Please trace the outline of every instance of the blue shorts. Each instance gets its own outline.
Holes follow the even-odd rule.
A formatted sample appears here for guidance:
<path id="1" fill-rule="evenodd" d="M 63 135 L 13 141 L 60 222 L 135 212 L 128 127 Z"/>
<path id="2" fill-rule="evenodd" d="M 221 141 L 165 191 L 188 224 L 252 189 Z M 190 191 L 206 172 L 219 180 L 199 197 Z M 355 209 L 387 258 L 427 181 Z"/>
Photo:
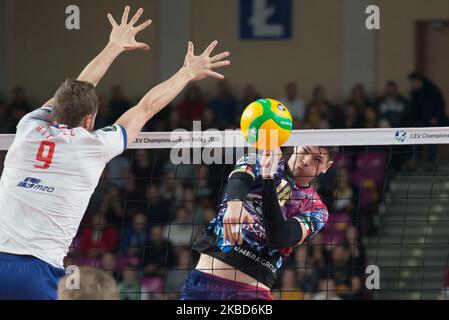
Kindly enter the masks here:
<path id="1" fill-rule="evenodd" d="M 57 300 L 57 286 L 59 279 L 65 275 L 65 270 L 57 268 L 33 256 L 25 256 L 2 253 L 0 253 L 0 300 Z"/>
<path id="2" fill-rule="evenodd" d="M 272 300 L 272 296 L 269 290 L 257 288 L 254 286 L 211 275 L 198 270 L 194 270 L 187 276 L 185 284 L 181 290 L 180 300 Z"/>

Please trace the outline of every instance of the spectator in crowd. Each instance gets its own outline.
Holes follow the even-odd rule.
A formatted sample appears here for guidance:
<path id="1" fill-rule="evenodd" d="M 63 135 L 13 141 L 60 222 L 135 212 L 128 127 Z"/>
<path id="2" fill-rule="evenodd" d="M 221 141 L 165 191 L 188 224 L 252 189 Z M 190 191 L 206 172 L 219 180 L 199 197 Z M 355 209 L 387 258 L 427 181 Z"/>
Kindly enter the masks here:
<path id="1" fill-rule="evenodd" d="M 407 107 L 407 103 L 405 99 L 399 92 L 397 84 L 393 81 L 387 81 L 384 95 L 378 99 L 377 106 L 379 113 L 380 123 L 382 127 L 391 127 L 395 128 L 403 126 L 404 116 Z"/>
<path id="2" fill-rule="evenodd" d="M 313 105 L 318 106 L 323 117 L 327 119 L 329 123 L 330 128 L 342 128 L 344 120 L 344 115 L 340 107 L 329 101 L 326 96 L 326 92 L 324 86 L 316 86 L 313 90 L 312 99 L 308 106 L 309 109 Z"/>
<path id="3" fill-rule="evenodd" d="M 131 104 L 124 96 L 122 87 L 119 85 L 114 85 L 111 89 L 111 99 L 109 103 L 109 109 L 111 124 L 118 120 L 120 116 L 128 110 L 131 106 Z"/>
<path id="4" fill-rule="evenodd" d="M 165 299 L 174 300 L 180 299 L 179 298 L 180 291 L 185 282 L 185 278 L 189 273 L 191 269 L 191 252 L 189 248 L 179 248 L 177 258 L 178 262 L 177 265 L 169 270 L 166 277 L 165 284 Z"/>
<path id="5" fill-rule="evenodd" d="M 202 130 L 215 129 L 218 127 L 215 117 L 215 115 L 211 108 L 207 107 L 204 111 L 201 125 L 202 123 Z"/>
<path id="6" fill-rule="evenodd" d="M 143 213 L 136 213 L 132 219 L 132 224 L 127 226 L 125 230 L 122 238 L 121 249 L 122 254 L 129 256 L 134 256 L 141 257 L 143 249 L 147 241 L 147 229 L 146 218 Z"/>
<path id="7" fill-rule="evenodd" d="M 293 82 L 288 82 L 285 87 L 285 95 L 278 100 L 281 102 L 287 107 L 291 114 L 295 123 L 298 124 L 302 122 L 305 118 L 306 114 L 306 107 L 303 101 L 299 96 L 297 84 Z"/>
<path id="8" fill-rule="evenodd" d="M 162 198 L 167 201 L 171 201 L 172 203 L 177 204 L 182 201 L 183 193 L 183 187 L 179 180 L 176 177 L 176 170 L 170 170 L 165 173 L 163 182 L 162 182 L 160 190 Z"/>
<path id="9" fill-rule="evenodd" d="M 108 274 L 115 279 L 118 279 L 118 262 L 116 257 L 113 253 L 109 252 L 105 252 L 102 254 L 100 266 L 101 266 L 102 271 L 103 270 Z"/>
<path id="10" fill-rule="evenodd" d="M 149 240 L 145 248 L 143 255 L 144 256 L 143 261 L 144 270 L 147 275 L 151 275 L 158 274 L 165 270 L 172 268 L 175 264 L 175 253 L 172 245 L 170 241 L 164 239 L 163 228 L 160 226 L 155 226 L 150 229 L 150 235 Z"/>
<path id="11" fill-rule="evenodd" d="M 98 107 L 98 111 L 95 122 L 95 128 L 98 129 L 104 128 L 113 124 L 115 122 L 113 121 L 110 112 L 110 106 L 107 102 L 105 98 L 102 94 L 98 94 L 98 100 L 99 102 Z"/>
<path id="12" fill-rule="evenodd" d="M 116 187 L 111 186 L 104 197 L 101 205 L 99 211 L 105 216 L 107 221 L 111 224 L 117 226 L 127 221 L 124 216 L 124 200 L 123 195 L 121 190 Z"/>
<path id="13" fill-rule="evenodd" d="M 183 100 L 178 104 L 177 109 L 178 114 L 182 122 L 182 127 L 188 129 L 192 128 L 193 121 L 199 121 L 202 119 L 204 110 L 205 110 L 206 106 L 203 99 L 201 89 L 196 85 L 191 85 L 186 91 Z"/>
<path id="14" fill-rule="evenodd" d="M 192 241 L 200 230 L 200 226 L 195 226 L 194 223 L 192 214 L 184 207 L 179 207 L 176 211 L 175 220 L 168 225 L 164 226 L 164 235 L 165 239 L 171 242 L 175 247 L 184 246 L 190 246 Z"/>
<path id="15" fill-rule="evenodd" d="M 58 300 L 119 300 L 119 295 L 117 285 L 114 279 L 110 275 L 103 271 L 89 266 L 83 266 L 79 268 L 79 285 L 75 286 L 72 282 L 77 280 L 72 279 L 73 275 L 67 275 L 62 278 L 61 279 L 58 284 Z"/>
<path id="16" fill-rule="evenodd" d="M 350 251 L 347 246 L 343 245 L 333 246 L 331 253 L 331 263 L 329 271 L 331 278 L 335 279 L 336 289 L 340 296 L 347 299 L 354 299 L 361 293 L 361 270 L 353 267 L 354 262 Z M 323 277 L 327 275 L 327 273 L 323 273 Z"/>
<path id="17" fill-rule="evenodd" d="M 210 181 L 209 174 L 209 166 L 205 165 L 200 165 L 198 168 L 197 172 L 196 183 L 195 188 L 197 197 L 201 203 L 202 198 L 203 199 L 207 199 L 211 197 L 212 193 L 212 189 L 210 185 L 211 179 Z"/>
<path id="18" fill-rule="evenodd" d="M 318 288 L 318 284 L 320 273 L 318 268 L 313 257 L 309 256 L 307 251 L 307 247 L 303 246 L 300 246 L 295 249 L 294 258 L 294 268 L 296 271 L 296 277 L 299 287 L 304 294 L 304 299 L 311 299 L 311 292 L 316 292 Z"/>
<path id="19" fill-rule="evenodd" d="M 338 294 L 337 290 L 336 281 L 332 278 L 324 278 L 319 281 L 319 292 L 314 296 L 314 300 L 342 300 L 342 299 Z"/>
<path id="20" fill-rule="evenodd" d="M 414 126 L 425 127 L 430 127 L 443 126 L 447 124 L 447 118 L 445 112 L 445 102 L 442 94 L 439 88 L 429 79 L 420 73 L 414 72 L 408 76 L 411 90 L 410 94 L 411 98 L 410 104 L 411 110 L 415 116 L 414 121 Z"/>
<path id="21" fill-rule="evenodd" d="M 303 293 L 298 286 L 296 276 L 295 270 L 291 269 L 286 269 L 282 271 L 281 281 L 281 285 L 278 300 L 301 300 L 304 298 Z"/>
<path id="22" fill-rule="evenodd" d="M 344 109 L 345 113 L 345 119 L 344 128 L 348 129 L 357 128 L 363 128 L 365 124 L 364 122 L 364 118 L 363 113 L 359 111 L 359 108 L 356 103 L 352 101 L 348 101 L 345 105 Z"/>
<path id="23" fill-rule="evenodd" d="M 242 113 L 247 106 L 253 102 L 258 100 L 262 98 L 260 94 L 257 91 L 254 86 L 250 85 L 246 85 L 243 91 L 243 95 L 240 106 L 239 113 Z"/>
<path id="24" fill-rule="evenodd" d="M 156 184 L 151 184 L 147 189 L 146 193 L 147 205 L 147 219 L 150 228 L 156 225 L 163 225 L 169 222 L 172 218 L 170 214 L 170 202 L 162 199 L 160 192 L 159 186 L 155 185 Z"/>
<path id="25" fill-rule="evenodd" d="M 125 155 L 121 155 L 114 158 L 107 164 L 106 170 L 106 178 L 109 180 L 108 183 L 122 190 L 126 190 L 128 176 L 131 169 L 131 163 Z"/>
<path id="26" fill-rule="evenodd" d="M 231 128 L 236 127 L 237 121 L 237 113 L 239 109 L 237 100 L 232 94 L 229 85 L 226 81 L 218 81 L 217 84 L 217 93 L 215 97 L 213 97 L 209 103 L 210 108 L 214 112 L 215 118 L 218 124 L 219 129 L 227 129 Z"/>
<path id="27" fill-rule="evenodd" d="M 91 218 L 91 224 L 85 227 L 81 233 L 80 238 L 80 246 L 79 250 L 82 256 L 94 259 L 101 257 L 102 254 L 106 252 L 114 252 L 118 249 L 119 237 L 116 227 L 109 224 L 105 216 L 100 213 L 95 213 Z"/>
<path id="28" fill-rule="evenodd" d="M 122 281 L 118 284 L 118 288 L 120 295 L 120 300 L 142 300 L 142 292 L 140 284 L 140 280 L 137 275 L 136 271 L 132 268 L 128 267 L 122 271 Z"/>
<path id="29" fill-rule="evenodd" d="M 372 107 L 366 107 L 364 110 L 364 116 L 365 122 L 364 127 L 367 128 L 377 128 L 379 127 L 378 116 L 377 111 Z"/>
<path id="30" fill-rule="evenodd" d="M 370 107 L 374 106 L 373 105 L 370 99 L 368 98 L 364 85 L 360 83 L 356 83 L 358 84 L 355 84 L 351 92 L 351 96 L 349 100 L 353 102 L 357 107 L 359 111 L 363 112 L 365 108 Z"/>
<path id="31" fill-rule="evenodd" d="M 320 106 L 316 104 L 313 104 L 308 106 L 306 113 L 305 120 L 303 127 L 306 129 L 327 129 L 331 126 L 330 125 L 327 118 L 322 112 Z"/>
<path id="32" fill-rule="evenodd" d="M 12 98 L 9 104 L 9 108 L 12 121 L 15 127 L 23 116 L 24 116 L 32 110 L 31 106 L 25 92 L 24 88 L 20 86 L 16 86 L 13 90 L 12 94 Z"/>
<path id="33" fill-rule="evenodd" d="M 15 124 L 11 117 L 10 112 L 10 108 L 8 104 L 4 101 L 0 99 L 0 134 L 11 134 L 15 132 Z"/>

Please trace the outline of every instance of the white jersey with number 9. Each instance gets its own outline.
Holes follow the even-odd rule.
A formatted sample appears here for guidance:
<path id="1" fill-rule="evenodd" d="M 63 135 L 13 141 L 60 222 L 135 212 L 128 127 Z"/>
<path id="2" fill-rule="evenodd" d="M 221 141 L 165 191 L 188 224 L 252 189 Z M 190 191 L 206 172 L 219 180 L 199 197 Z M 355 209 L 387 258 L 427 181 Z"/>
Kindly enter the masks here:
<path id="1" fill-rule="evenodd" d="M 49 120 L 52 107 L 43 107 L 28 114 L 18 124 L 15 139 L 6 156 L 0 183 L 0 252 L 22 255 L 32 255 L 58 268 L 63 268 L 63 261 L 76 234 L 83 216 L 105 166 L 111 159 L 120 154 L 126 149 L 126 130 L 117 124 L 92 132 L 88 131 L 81 127 L 71 129 L 64 125 L 52 126 Z"/>

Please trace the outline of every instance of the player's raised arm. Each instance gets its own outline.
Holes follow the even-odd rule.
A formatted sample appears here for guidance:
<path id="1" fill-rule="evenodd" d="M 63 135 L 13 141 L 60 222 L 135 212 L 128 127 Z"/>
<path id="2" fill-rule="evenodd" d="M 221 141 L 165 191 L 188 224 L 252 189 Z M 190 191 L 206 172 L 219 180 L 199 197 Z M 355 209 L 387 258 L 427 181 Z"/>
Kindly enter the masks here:
<path id="1" fill-rule="evenodd" d="M 151 25 L 152 20 L 147 20 L 140 25 L 136 25 L 138 21 L 143 13 L 143 9 L 141 7 L 134 16 L 129 20 L 130 7 L 127 6 L 124 11 L 120 24 L 116 22 L 112 15 L 108 12 L 107 16 L 112 27 L 109 41 L 105 48 L 86 66 L 76 80 L 90 82 L 96 87 L 117 57 L 125 51 L 130 51 L 140 49 L 145 50 L 149 50 L 148 44 L 137 42 L 135 38 L 138 33 Z M 44 105 L 51 105 L 53 102 L 53 98 Z"/>
<path id="2" fill-rule="evenodd" d="M 267 246 L 277 248 L 287 248 L 301 244 L 305 241 L 308 234 L 306 225 L 301 220 L 294 218 L 285 219 L 281 209 L 273 181 L 275 172 L 281 155 L 280 149 L 275 151 L 269 151 L 265 154 L 263 156 L 261 163 L 261 168 L 263 180 L 263 191 L 262 195 L 263 199 L 262 209 L 263 213 L 263 219 L 266 235 Z"/>
<path id="3" fill-rule="evenodd" d="M 132 144 L 142 129 L 146 122 L 150 119 L 163 108 L 169 104 L 187 85 L 190 81 L 198 81 L 208 77 L 213 77 L 219 79 L 224 79 L 223 75 L 212 70 L 229 65 L 230 61 L 223 59 L 229 56 L 229 52 L 225 52 L 211 57 L 211 55 L 218 42 L 214 40 L 201 55 L 197 56 L 194 53 L 194 45 L 190 41 L 188 45 L 188 51 L 182 68 L 168 80 L 158 85 L 149 91 L 136 106 L 130 109 L 119 118 L 116 123 L 124 127 L 127 133 L 127 139 L 128 145 Z"/>

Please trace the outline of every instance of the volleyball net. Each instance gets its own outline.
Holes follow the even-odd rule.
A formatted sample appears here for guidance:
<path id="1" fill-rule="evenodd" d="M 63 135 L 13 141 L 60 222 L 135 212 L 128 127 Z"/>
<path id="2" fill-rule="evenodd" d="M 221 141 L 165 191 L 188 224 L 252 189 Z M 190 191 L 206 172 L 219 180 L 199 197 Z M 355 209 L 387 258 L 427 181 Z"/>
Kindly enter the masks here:
<path id="1" fill-rule="evenodd" d="M 320 196 L 329 209 L 329 220 L 323 229 L 311 240 L 295 248 L 282 267 L 273 291 L 274 299 L 432 299 L 449 298 L 449 209 L 449 128 L 360 129 L 340 130 L 294 130 L 291 137 L 283 147 L 285 158 L 290 155 L 294 146 L 338 146 L 339 150 L 331 170 L 317 178 L 315 185 Z M 77 236 L 65 261 L 65 265 L 91 265 L 105 270 L 116 278 L 122 299 L 145 300 L 177 299 L 187 274 L 195 268 L 199 256 L 190 247 L 204 228 L 215 216 L 229 175 L 238 159 L 252 150 L 247 145 L 240 131 L 208 131 L 185 131 L 142 133 L 128 151 L 109 162 L 93 195 Z M 0 135 L 0 144 L 3 159 L 15 135 Z"/>

